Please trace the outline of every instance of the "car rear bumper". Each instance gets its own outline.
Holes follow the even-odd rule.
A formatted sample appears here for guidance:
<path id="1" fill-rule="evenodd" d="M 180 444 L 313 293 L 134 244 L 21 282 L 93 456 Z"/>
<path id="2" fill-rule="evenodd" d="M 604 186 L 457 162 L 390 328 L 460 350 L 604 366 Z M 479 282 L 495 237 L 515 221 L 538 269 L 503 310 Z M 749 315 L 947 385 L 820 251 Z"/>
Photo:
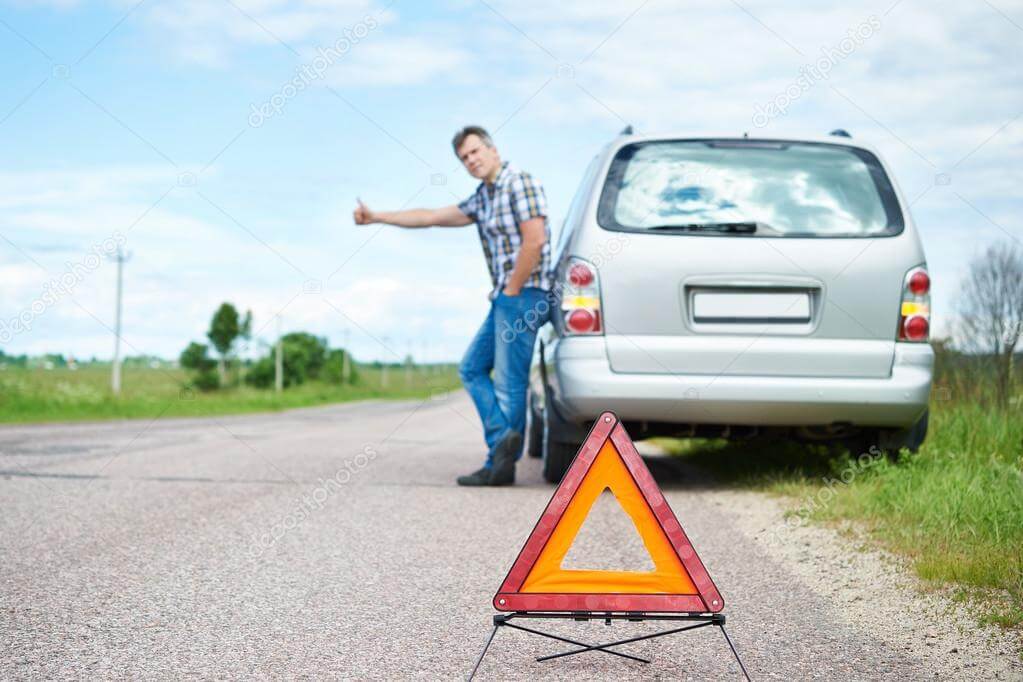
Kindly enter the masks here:
<path id="1" fill-rule="evenodd" d="M 613 410 L 621 419 L 690 424 L 718 424 L 772 426 L 813 426 L 840 423 L 878 427 L 907 427 L 913 425 L 927 407 L 931 386 L 934 355 L 929 344 L 897 344 L 891 375 L 885 378 L 838 378 L 677 374 L 621 373 L 611 371 L 602 337 L 567 337 L 552 343 L 547 356 L 554 399 L 559 412 L 570 421 L 587 422 L 606 410 Z"/>

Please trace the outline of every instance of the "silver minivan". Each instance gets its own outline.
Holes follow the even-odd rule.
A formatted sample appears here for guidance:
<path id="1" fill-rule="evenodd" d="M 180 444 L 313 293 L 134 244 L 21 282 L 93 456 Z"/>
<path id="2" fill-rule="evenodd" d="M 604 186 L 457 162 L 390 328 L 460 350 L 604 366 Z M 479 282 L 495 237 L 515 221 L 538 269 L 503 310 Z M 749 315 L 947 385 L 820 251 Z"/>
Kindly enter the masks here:
<path id="1" fill-rule="evenodd" d="M 930 286 L 924 255 L 906 200 L 877 151 L 839 130 L 827 136 L 805 138 L 635 135 L 628 128 L 591 160 L 569 210 L 555 248 L 556 310 L 539 334 L 530 375 L 527 452 L 544 460 L 544 476 L 554 483 L 561 478 L 592 422 L 604 410 L 616 411 L 633 437 L 670 436 L 745 438 L 769 432 L 812 441 L 844 441 L 896 452 L 903 447 L 916 450 L 925 439 L 934 354 L 929 344 Z"/>

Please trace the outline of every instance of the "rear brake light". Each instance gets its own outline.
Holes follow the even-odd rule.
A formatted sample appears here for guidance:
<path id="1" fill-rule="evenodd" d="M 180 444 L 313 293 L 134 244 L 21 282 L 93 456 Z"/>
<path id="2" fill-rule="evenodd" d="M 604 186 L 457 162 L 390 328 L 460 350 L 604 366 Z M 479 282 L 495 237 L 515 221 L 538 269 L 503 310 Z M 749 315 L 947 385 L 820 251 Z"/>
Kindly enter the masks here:
<path id="1" fill-rule="evenodd" d="M 589 263 L 577 258 L 571 258 L 564 278 L 561 305 L 566 333 L 572 335 L 590 335 L 603 333 L 600 309 L 600 292 L 596 269 Z"/>
<path id="2" fill-rule="evenodd" d="M 587 265 L 580 263 L 576 263 L 569 268 L 568 277 L 570 283 L 577 287 L 583 287 L 587 286 L 593 282 L 594 277 L 592 269 Z"/>
<path id="3" fill-rule="evenodd" d="M 930 285 L 930 278 L 926 271 L 920 269 L 911 273 L 908 283 L 908 289 L 915 295 L 923 295 L 929 293 Z"/>
<path id="4" fill-rule="evenodd" d="M 926 341 L 929 331 L 929 324 L 928 319 L 920 315 L 914 315 L 905 320 L 903 327 L 903 333 L 906 339 L 912 341 Z"/>
<path id="5" fill-rule="evenodd" d="M 921 342 L 927 342 L 929 338 L 930 316 L 930 289 L 931 281 L 925 268 L 919 267 L 909 271 L 905 277 L 900 310 L 898 341 Z"/>
<path id="6" fill-rule="evenodd" d="M 597 312 L 585 309 L 577 309 L 570 312 L 566 318 L 566 323 L 569 329 L 577 333 L 585 333 L 592 332 L 600 329 L 599 316 Z"/>

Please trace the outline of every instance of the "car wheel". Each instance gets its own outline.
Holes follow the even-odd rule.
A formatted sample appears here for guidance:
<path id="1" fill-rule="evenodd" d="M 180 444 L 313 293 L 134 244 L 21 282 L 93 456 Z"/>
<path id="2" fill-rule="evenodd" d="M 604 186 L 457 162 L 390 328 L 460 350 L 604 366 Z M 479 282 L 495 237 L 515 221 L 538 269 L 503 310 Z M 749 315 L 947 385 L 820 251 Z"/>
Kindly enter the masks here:
<path id="1" fill-rule="evenodd" d="M 537 412 L 534 404 L 535 399 L 531 393 L 527 402 L 526 423 L 525 429 L 526 439 L 524 450 L 529 457 L 536 458 L 541 458 L 543 455 L 543 416 Z"/>
<path id="2" fill-rule="evenodd" d="M 862 453 L 882 452 L 885 456 L 894 461 L 898 461 L 902 449 L 906 449 L 913 453 L 918 452 L 926 438 L 929 421 L 929 408 L 922 415 L 915 424 L 907 429 L 898 430 L 882 429 L 876 429 L 865 431 L 860 438 L 855 441 L 855 450 L 853 454 L 857 456 Z"/>
<path id="3" fill-rule="evenodd" d="M 910 452 L 914 453 L 918 452 L 926 438 L 928 430 L 929 418 L 929 409 L 927 409 L 916 423 L 909 429 L 900 433 L 901 439 L 901 447 L 907 448 Z"/>
<path id="4" fill-rule="evenodd" d="M 559 419 L 551 413 L 550 407 L 547 403 L 543 408 L 542 419 L 542 440 L 543 474 L 546 481 L 556 484 L 560 482 L 573 460 L 580 444 L 566 441 L 567 431 L 561 424 Z"/>

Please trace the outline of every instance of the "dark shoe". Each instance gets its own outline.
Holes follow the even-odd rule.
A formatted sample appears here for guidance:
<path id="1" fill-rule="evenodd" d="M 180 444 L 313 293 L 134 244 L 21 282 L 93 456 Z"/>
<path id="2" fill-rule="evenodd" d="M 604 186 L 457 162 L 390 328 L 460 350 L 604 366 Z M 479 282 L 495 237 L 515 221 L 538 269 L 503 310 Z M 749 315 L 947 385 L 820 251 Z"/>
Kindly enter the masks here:
<path id="1" fill-rule="evenodd" d="M 456 480 L 458 485 L 463 486 L 486 486 L 490 485 L 491 470 L 485 467 L 477 471 L 467 475 L 459 476 Z"/>
<path id="2" fill-rule="evenodd" d="M 514 483 L 516 458 L 522 446 L 522 436 L 519 432 L 511 431 L 495 447 L 493 455 L 493 464 L 490 474 L 489 485 L 494 486 L 510 485 Z"/>

